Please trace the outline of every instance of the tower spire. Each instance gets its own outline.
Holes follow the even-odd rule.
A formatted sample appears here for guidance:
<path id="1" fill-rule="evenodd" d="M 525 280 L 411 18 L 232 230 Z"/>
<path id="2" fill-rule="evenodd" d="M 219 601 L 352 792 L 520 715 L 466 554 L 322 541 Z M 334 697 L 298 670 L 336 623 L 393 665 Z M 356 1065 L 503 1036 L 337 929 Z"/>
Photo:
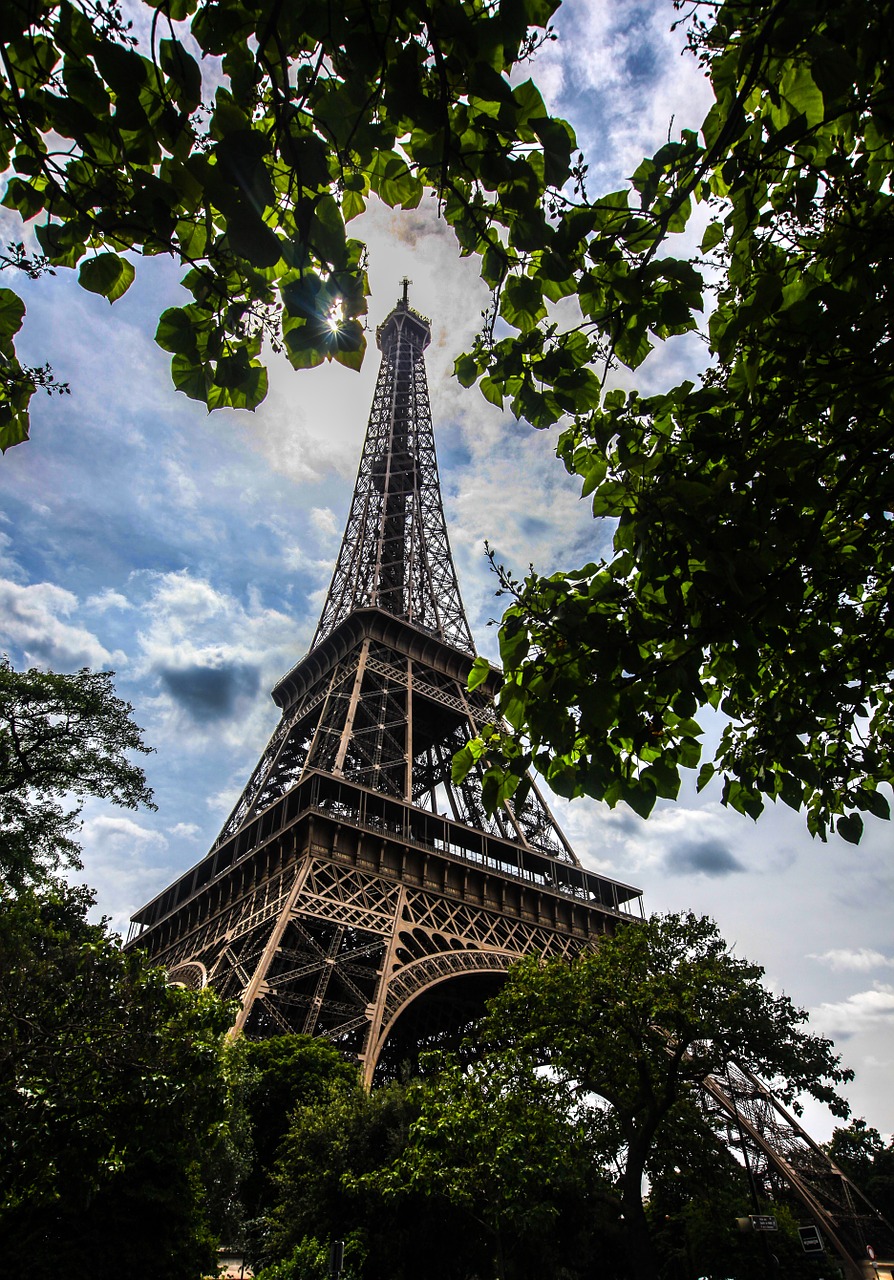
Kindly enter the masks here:
<path id="1" fill-rule="evenodd" d="M 403 297 L 376 332 L 382 359 L 350 510 L 334 573 L 313 643 L 314 648 L 357 608 L 376 607 L 474 656 L 475 648 L 461 599 L 444 517 L 424 359 L 431 337 L 430 321 L 408 305 L 409 278 L 403 277 Z"/>

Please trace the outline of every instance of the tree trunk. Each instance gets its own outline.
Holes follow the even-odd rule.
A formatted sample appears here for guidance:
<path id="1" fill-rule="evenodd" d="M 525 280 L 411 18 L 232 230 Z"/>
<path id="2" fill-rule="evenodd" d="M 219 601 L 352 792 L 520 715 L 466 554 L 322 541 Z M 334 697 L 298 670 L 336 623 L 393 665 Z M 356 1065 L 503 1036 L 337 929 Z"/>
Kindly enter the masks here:
<path id="1" fill-rule="evenodd" d="M 505 1269 L 501 1231 L 498 1227 L 495 1232 L 496 1255 L 495 1257 L 497 1273 L 497 1280 L 505 1280 Z"/>
<path id="2" fill-rule="evenodd" d="M 630 1280 L 653 1280 L 658 1271 L 658 1258 L 653 1245 L 642 1199 L 642 1166 L 636 1161 L 634 1167 L 628 1166 L 622 1180 L 622 1208 L 627 1269 Z"/>

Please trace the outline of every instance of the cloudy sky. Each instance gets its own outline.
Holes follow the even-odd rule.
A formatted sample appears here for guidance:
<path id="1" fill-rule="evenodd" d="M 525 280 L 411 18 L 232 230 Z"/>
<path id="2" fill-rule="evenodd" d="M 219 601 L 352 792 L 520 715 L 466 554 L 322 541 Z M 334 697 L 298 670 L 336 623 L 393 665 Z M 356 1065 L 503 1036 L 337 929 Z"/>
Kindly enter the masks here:
<path id="1" fill-rule="evenodd" d="M 159 312 L 184 298 L 171 264 L 139 262 L 135 286 L 114 307 L 78 289 L 70 273 L 25 287 L 28 313 L 19 351 L 32 364 L 49 360 L 73 394 L 34 400 L 31 441 L 0 458 L 0 645 L 17 663 L 71 670 L 83 665 L 111 668 L 155 752 L 147 761 L 159 812 L 134 814 L 96 805 L 84 810 L 85 878 L 98 889 L 100 908 L 123 930 L 132 911 L 205 853 L 277 722 L 269 689 L 305 651 L 317 621 L 345 519 L 377 369 L 374 350 L 359 375 L 334 367 L 297 374 L 273 359 L 270 396 L 255 414 L 221 411 L 211 415 L 171 389 L 167 356 L 150 341 Z M 644 822 L 622 806 L 612 812 L 593 802 L 555 803 L 556 813 L 586 864 L 643 887 L 647 909 L 709 912 L 738 953 L 764 965 L 769 985 L 809 1010 L 814 1031 L 833 1037 L 857 1078 L 848 1092 L 855 1112 L 886 1133 L 894 1131 L 894 961 L 892 832 L 871 818 L 861 847 L 811 842 L 801 818 L 783 807 L 754 824 L 690 789 Z M 446 511 L 466 605 L 480 649 L 494 657 L 498 603 L 483 552 L 485 537 L 515 570 L 567 567 L 599 554 L 608 539 L 552 455 L 553 440 L 509 419 L 449 376 L 454 358 L 472 341 L 488 298 L 470 260 L 462 260 L 429 204 L 411 214 L 375 209 L 353 225 L 371 247 L 372 327 L 388 314 L 404 273 L 412 279 L 411 302 L 434 322 L 428 365 Z M 709 96 L 692 60 L 680 56 L 681 36 L 668 32 L 675 15 L 666 0 L 618 5 L 602 0 L 568 0 L 533 71 L 552 110 L 572 120 L 589 161 L 591 193 L 613 189 L 673 131 L 700 123 Z M 649 358 L 638 384 L 657 389 L 692 371 L 699 344 L 681 339 Z M 809 1105 L 807 1126 L 821 1140 L 831 1132 L 831 1117 Z M 23 235 L 6 212 L 0 214 L 3 243 Z"/>

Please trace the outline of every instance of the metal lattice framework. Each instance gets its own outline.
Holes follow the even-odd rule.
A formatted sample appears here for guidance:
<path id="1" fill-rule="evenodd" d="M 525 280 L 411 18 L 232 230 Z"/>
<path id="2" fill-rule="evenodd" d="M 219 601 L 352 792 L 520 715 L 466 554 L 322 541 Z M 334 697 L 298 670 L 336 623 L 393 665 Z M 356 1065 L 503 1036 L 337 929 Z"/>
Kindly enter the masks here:
<path id="1" fill-rule="evenodd" d="M 890 1260 L 882 1265 L 889 1273 L 894 1254 L 894 1229 L 801 1127 L 763 1082 L 745 1069 L 731 1062 L 722 1076 L 710 1076 L 702 1083 L 702 1096 L 708 1112 L 725 1135 L 727 1145 L 741 1156 L 763 1198 L 770 1202 L 779 1198 L 781 1189 L 793 1193 L 825 1237 L 828 1246 L 839 1256 L 849 1280 L 864 1280 L 878 1273 L 878 1265 L 873 1266 L 866 1247 L 870 1245 L 876 1258 Z"/>
<path id="2" fill-rule="evenodd" d="M 526 954 L 569 955 L 595 945 L 637 906 L 640 892 L 510 838 L 429 811 L 322 771 L 308 771 L 302 780 L 216 845 L 205 859 L 135 915 L 129 945 L 143 946 L 174 980 L 196 988 L 208 984 L 241 1004 L 236 1026 L 256 1037 L 290 1030 L 326 1036 L 359 1059 L 368 1081 L 379 1064 L 391 1070 L 438 1034 L 453 1035 L 477 1013 L 512 961 Z"/>
<path id="3" fill-rule="evenodd" d="M 207 858 L 134 915 L 130 943 L 142 945 L 179 983 L 211 986 L 240 1003 L 237 1026 L 255 1036 L 290 1030 L 327 1036 L 358 1058 L 368 1079 L 469 1023 L 513 960 L 527 953 L 567 955 L 590 945 L 639 908 L 640 891 L 584 870 L 535 786 L 491 815 L 485 811 L 476 775 L 456 784 L 450 774 L 453 754 L 497 716 L 492 698 L 497 672 L 471 693 L 466 684 L 476 653 L 461 600 L 443 514 L 423 354 L 430 340 L 429 323 L 403 297 L 378 331 L 382 360 L 348 522 L 312 649 L 272 690 L 283 717 Z"/>
<path id="4" fill-rule="evenodd" d="M 255 812 L 265 808 L 288 791 L 309 768 L 328 772 L 434 812 L 448 812 L 457 820 L 568 862 L 579 861 L 533 782 L 523 803 L 508 801 L 498 813 L 489 816 L 482 806 L 477 772 L 458 785 L 451 778 L 452 755 L 497 715 L 487 683 L 471 694 L 466 690 L 467 662 L 457 671 L 457 653 L 449 646 L 424 641 L 411 629 L 398 626 L 375 610 L 358 610 L 313 652 L 316 659 L 311 668 L 306 660 L 279 683 L 273 694 L 284 707 L 284 715 L 217 841 L 228 839 Z"/>
<path id="5" fill-rule="evenodd" d="M 432 338 L 428 320 L 408 306 L 405 282 L 403 298 L 376 333 L 382 359 L 352 502 L 334 574 L 313 643 L 314 647 L 356 608 L 375 606 L 445 640 L 463 652 L 474 654 L 474 645 L 460 596 L 444 518 L 423 352 Z"/>

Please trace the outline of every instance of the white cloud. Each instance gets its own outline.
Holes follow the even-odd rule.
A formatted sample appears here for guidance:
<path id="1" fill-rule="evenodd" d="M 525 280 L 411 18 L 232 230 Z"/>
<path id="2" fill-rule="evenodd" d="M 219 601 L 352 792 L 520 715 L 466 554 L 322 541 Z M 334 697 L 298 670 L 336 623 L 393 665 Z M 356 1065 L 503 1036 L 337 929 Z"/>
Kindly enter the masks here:
<path id="1" fill-rule="evenodd" d="M 224 819 L 232 812 L 241 795 L 246 778 L 239 783 L 234 784 L 206 797 L 206 805 L 211 813 Z"/>
<path id="2" fill-rule="evenodd" d="M 883 967 L 894 967 L 894 957 L 889 957 L 878 951 L 866 948 L 857 949 L 832 949 L 820 954 L 808 952 L 808 958 L 816 960 L 827 965 L 835 971 L 859 971 L 866 972 Z"/>
<path id="3" fill-rule="evenodd" d="M 676 16 L 669 3 L 616 5 L 610 0 L 566 0 L 554 18 L 559 40 L 545 45 L 534 61 L 533 77 L 545 92 L 549 109 L 570 116 L 590 165 L 591 187 L 595 194 L 619 185 L 629 176 L 644 155 L 652 154 L 666 139 L 673 119 L 676 132 L 682 127 L 699 128 L 712 97 L 695 58 L 681 53 L 685 43 L 685 24 L 673 33 L 670 28 Z"/>
<path id="4" fill-rule="evenodd" d="M 231 598 L 225 593 L 218 591 L 207 580 L 196 577 L 185 570 L 149 575 L 154 582 L 150 610 L 153 625 L 157 624 L 164 627 L 167 637 L 179 637 L 186 634 L 194 635 L 197 629 L 225 617 L 230 610 Z"/>
<path id="5" fill-rule="evenodd" d="M 167 848 L 168 840 L 162 833 L 146 827 L 126 816 L 108 815 L 99 815 L 85 820 L 82 829 L 82 839 L 97 853 L 121 855 L 142 851 L 151 848 L 157 850 Z"/>
<path id="6" fill-rule="evenodd" d="M 151 591 L 143 610 L 145 622 L 138 634 L 139 651 L 138 674 L 154 678 L 159 692 L 153 703 L 156 715 L 155 735 L 201 741 L 211 736 L 235 747 L 263 737 L 275 718 L 275 709 L 263 694 L 300 654 L 302 638 L 293 620 L 281 612 L 264 606 L 251 590 L 245 602 L 184 570 L 150 577 Z"/>
<path id="7" fill-rule="evenodd" d="M 326 539 L 333 539 L 338 538 L 341 532 L 336 519 L 335 513 L 328 507 L 313 507 L 310 511 L 310 521 L 314 528 Z"/>
<path id="8" fill-rule="evenodd" d="M 195 839 L 200 833 L 201 829 L 197 824 L 193 823 L 178 822 L 167 831 L 173 837 L 179 839 Z"/>
<path id="9" fill-rule="evenodd" d="M 28 664 L 64 670 L 85 666 L 96 668 L 122 664 L 127 659 L 121 651 L 110 652 L 94 633 L 79 625 L 64 620 L 77 612 L 79 605 L 78 597 L 70 591 L 49 582 L 23 586 L 8 579 L 0 579 L 0 642 L 21 649 Z"/>
<path id="10" fill-rule="evenodd" d="M 110 916 L 112 927 L 125 934 L 130 917 L 137 908 L 151 896 L 170 873 L 171 868 L 162 864 L 168 849 L 168 841 L 165 835 L 125 816 L 101 814 L 84 820 L 80 836 L 83 851 L 84 875 L 89 884 L 102 884 L 101 913 Z"/>
<path id="11" fill-rule="evenodd" d="M 108 588 L 99 593 L 88 597 L 85 602 L 85 608 L 89 608 L 98 613 L 104 613 L 112 609 L 128 610 L 133 607 L 130 601 L 121 593 L 111 588 Z"/>
<path id="12" fill-rule="evenodd" d="M 195 481 L 185 468 L 181 466 L 172 458 L 168 457 L 162 460 L 162 466 L 165 482 L 165 491 L 170 501 L 180 508 L 192 511 L 200 504 L 200 490 Z"/>
<path id="13" fill-rule="evenodd" d="M 894 985 L 873 983 L 873 989 L 855 993 L 842 1001 L 821 1003 L 813 1012 L 812 1020 L 828 1032 L 846 1035 L 894 1024 Z"/>
<path id="14" fill-rule="evenodd" d="M 319 579 L 328 579 L 332 572 L 333 566 L 333 560 L 332 556 L 317 558 L 313 558 L 304 547 L 298 544 L 291 544 L 283 547 L 282 556 L 285 567 L 291 571 L 304 571 Z"/>
<path id="15" fill-rule="evenodd" d="M 624 804 L 610 810 L 606 805 L 555 800 L 552 805 L 583 861 L 601 871 L 623 870 L 626 875 L 721 878 L 745 870 L 739 858 L 734 816 L 715 803 L 694 809 L 683 803 L 657 808 L 648 819 L 641 819 Z"/>

